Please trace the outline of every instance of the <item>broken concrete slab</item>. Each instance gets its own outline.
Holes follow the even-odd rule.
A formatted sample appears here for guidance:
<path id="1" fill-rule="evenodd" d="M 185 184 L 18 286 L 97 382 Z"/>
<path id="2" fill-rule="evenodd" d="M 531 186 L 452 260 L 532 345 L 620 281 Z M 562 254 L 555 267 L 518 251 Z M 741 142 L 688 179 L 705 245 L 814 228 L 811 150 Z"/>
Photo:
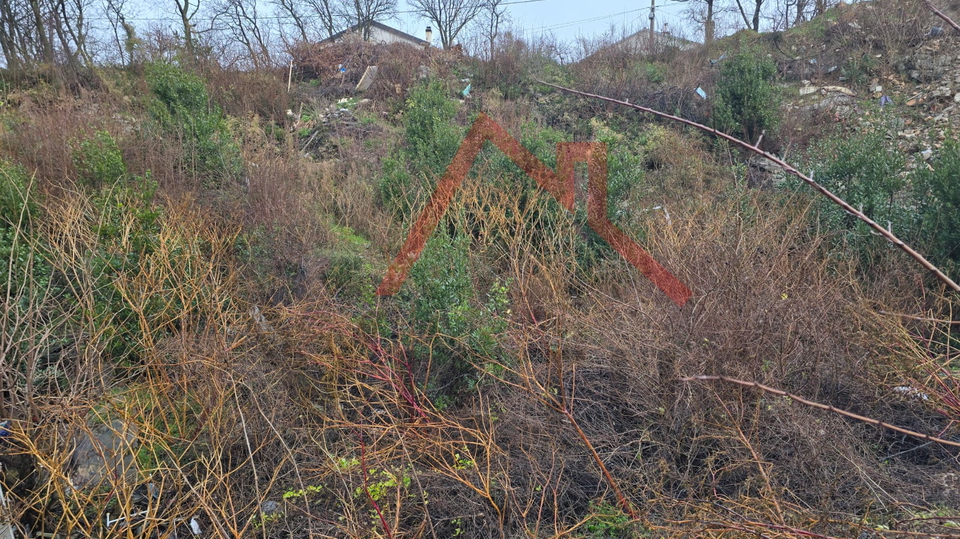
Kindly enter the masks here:
<path id="1" fill-rule="evenodd" d="M 378 66 L 368 66 L 356 87 L 356 91 L 365 91 L 371 86 L 375 79 L 377 75 L 378 71 Z"/>

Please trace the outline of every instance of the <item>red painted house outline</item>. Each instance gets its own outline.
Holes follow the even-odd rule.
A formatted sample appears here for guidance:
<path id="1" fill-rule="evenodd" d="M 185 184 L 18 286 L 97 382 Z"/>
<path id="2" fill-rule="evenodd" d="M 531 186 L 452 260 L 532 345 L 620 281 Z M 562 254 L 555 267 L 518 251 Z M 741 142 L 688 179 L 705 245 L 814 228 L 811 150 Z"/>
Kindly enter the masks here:
<path id="1" fill-rule="evenodd" d="M 587 208 L 588 226 L 612 246 L 615 250 L 672 299 L 681 308 L 693 293 L 607 218 L 607 153 L 605 143 L 557 143 L 557 172 L 552 171 L 488 116 L 481 113 L 474 123 L 410 232 L 401 250 L 390 266 L 377 291 L 377 295 L 392 295 L 397 293 L 449 205 L 455 192 L 461 185 L 486 141 L 490 141 L 537 183 L 556 198 L 569 212 L 574 210 L 574 195 L 575 163 L 586 162 L 588 171 Z"/>

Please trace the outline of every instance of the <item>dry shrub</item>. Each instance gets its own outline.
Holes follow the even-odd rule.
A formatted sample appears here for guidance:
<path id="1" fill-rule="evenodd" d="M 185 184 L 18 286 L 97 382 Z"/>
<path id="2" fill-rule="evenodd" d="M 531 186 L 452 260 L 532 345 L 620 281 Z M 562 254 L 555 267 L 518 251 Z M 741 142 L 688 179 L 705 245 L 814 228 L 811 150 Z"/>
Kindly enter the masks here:
<path id="1" fill-rule="evenodd" d="M 211 99 L 223 108 L 224 112 L 230 116 L 241 117 L 255 115 L 282 125 L 286 123 L 286 112 L 290 107 L 290 98 L 286 88 L 289 70 L 282 68 L 268 70 L 264 69 L 249 71 L 214 69 L 204 74 L 204 78 L 210 90 Z"/>
<path id="2" fill-rule="evenodd" d="M 44 94 L 24 94 L 16 97 L 17 108 L 11 115 L 15 122 L 14 127 L 4 134 L 4 154 L 36 174 L 43 189 L 69 188 L 78 176 L 73 156 L 80 143 L 93 137 L 97 131 L 106 131 L 117 142 L 130 173 L 141 176 L 149 173 L 171 195 L 195 189 L 195 183 L 186 171 L 184 143 L 173 136 L 162 137 L 150 128 L 142 112 L 126 100 L 105 92 L 90 92 L 81 98 L 61 97 Z"/>
<path id="3" fill-rule="evenodd" d="M 578 265 L 571 245 L 577 229 L 558 229 L 552 242 L 529 234 L 528 214 L 511 204 L 517 195 L 499 196 L 492 190 L 470 185 L 448 212 L 483 216 L 474 267 L 500 266 L 512 284 L 512 359 L 501 363 L 491 385 L 483 386 L 476 404 L 497 417 L 496 436 L 510 447 L 489 468 L 502 470 L 498 484 L 510 483 L 523 503 L 552 509 L 543 525 L 572 526 L 605 491 L 603 476 L 579 441 L 576 426 L 563 423 L 551 404 L 567 392 L 568 406 L 608 467 L 633 500 L 665 500 L 655 513 L 678 518 L 684 517 L 669 507 L 676 498 L 709 498 L 749 504 L 774 523 L 789 527 L 804 505 L 827 511 L 862 511 L 872 503 L 934 503 L 926 487 L 945 467 L 919 470 L 898 436 L 748 390 L 680 383 L 680 377 L 713 372 L 768 384 L 832 405 L 904 423 L 922 432 L 938 432 L 948 422 L 924 417 L 913 403 L 877 398 L 890 361 L 885 341 L 890 335 L 861 316 L 866 302 L 902 303 L 899 291 L 875 298 L 866 295 L 853 260 L 829 260 L 824 239 L 808 228 L 809 200 L 803 197 L 781 199 L 761 193 L 722 188 L 672 204 L 668 220 L 659 211 L 641 215 L 629 229 L 644 233 L 645 247 L 696 292 L 682 311 L 614 254 L 586 281 L 569 267 Z M 937 492 L 938 503 L 954 503 L 952 490 Z M 555 488 L 547 502 L 539 490 L 529 490 L 530 485 Z M 506 232 L 506 245 L 482 241 Z M 939 447 L 924 456 L 949 457 Z M 475 492 L 482 492 L 481 477 L 470 483 Z"/>
<path id="4" fill-rule="evenodd" d="M 13 115 L 15 126 L 6 133 L 3 146 L 6 157 L 17 161 L 44 181 L 56 185 L 62 185 L 77 177 L 72 157 L 72 153 L 78 142 L 91 137 L 96 130 L 105 130 L 116 133 L 123 130 L 124 119 L 110 113 L 116 105 L 107 95 L 99 93 L 90 94 L 83 99 L 64 98 L 42 91 L 15 96 L 13 102 L 17 106 Z"/>
<path id="5" fill-rule="evenodd" d="M 368 66 L 378 66 L 378 74 L 372 86 L 364 94 L 375 99 L 384 99 L 406 95 L 406 89 L 420 80 L 421 68 L 425 68 L 432 76 L 447 78 L 460 57 L 456 52 L 432 48 L 423 49 L 404 44 L 375 44 L 364 42 L 346 42 L 329 45 L 311 44 L 299 44 L 290 50 L 298 77 L 302 80 L 318 80 L 320 88 L 329 91 L 335 90 L 350 91 L 357 85 Z M 341 74 L 338 69 L 342 65 L 347 71 Z"/>

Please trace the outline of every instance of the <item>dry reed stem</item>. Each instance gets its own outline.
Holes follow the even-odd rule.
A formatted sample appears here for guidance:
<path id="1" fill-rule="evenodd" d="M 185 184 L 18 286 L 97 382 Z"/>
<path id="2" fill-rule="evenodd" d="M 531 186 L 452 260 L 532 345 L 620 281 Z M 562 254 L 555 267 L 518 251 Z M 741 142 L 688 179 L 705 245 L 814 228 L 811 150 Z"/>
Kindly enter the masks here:
<path id="1" fill-rule="evenodd" d="M 776 395 L 786 397 L 805 405 L 829 411 L 881 428 L 892 430 L 899 433 L 931 442 L 954 447 L 960 447 L 960 442 L 948 440 L 917 432 L 837 408 L 831 405 L 827 405 L 805 399 L 796 395 L 755 382 L 741 380 L 724 376 L 714 375 L 700 375 L 682 378 L 679 380 L 685 382 L 698 381 L 721 381 L 736 384 L 744 387 L 755 388 Z"/>

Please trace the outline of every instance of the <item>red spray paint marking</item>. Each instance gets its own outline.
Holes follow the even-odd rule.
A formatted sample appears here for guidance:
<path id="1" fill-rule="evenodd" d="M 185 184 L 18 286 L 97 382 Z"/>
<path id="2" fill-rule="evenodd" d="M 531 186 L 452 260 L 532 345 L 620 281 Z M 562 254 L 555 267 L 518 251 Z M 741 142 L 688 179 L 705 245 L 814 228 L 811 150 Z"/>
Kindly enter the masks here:
<path id="1" fill-rule="evenodd" d="M 693 293 L 689 289 L 607 218 L 607 156 L 605 143 L 557 143 L 557 172 L 552 171 L 488 116 L 481 113 L 470 129 L 466 137 L 411 230 L 400 252 L 390 266 L 377 291 L 377 295 L 392 295 L 397 293 L 449 205 L 455 192 L 461 185 L 486 141 L 490 141 L 540 186 L 556 198 L 561 205 L 571 212 L 574 208 L 574 195 L 575 163 L 586 162 L 588 171 L 587 208 L 588 226 L 612 246 L 615 250 L 672 299 L 681 308 Z"/>

